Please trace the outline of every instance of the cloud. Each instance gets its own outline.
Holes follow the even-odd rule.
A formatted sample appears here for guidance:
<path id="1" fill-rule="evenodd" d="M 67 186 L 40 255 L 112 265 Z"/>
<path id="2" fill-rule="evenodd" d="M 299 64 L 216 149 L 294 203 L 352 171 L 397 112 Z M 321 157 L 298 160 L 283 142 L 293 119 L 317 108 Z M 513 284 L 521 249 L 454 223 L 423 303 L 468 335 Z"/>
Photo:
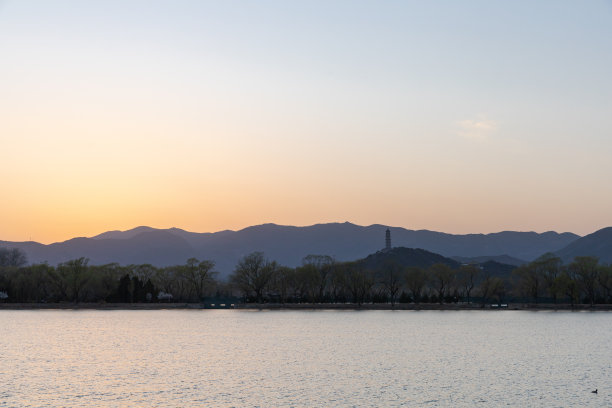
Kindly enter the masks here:
<path id="1" fill-rule="evenodd" d="M 487 140 L 490 136 L 496 132 L 498 127 L 496 122 L 488 119 L 483 115 L 479 115 L 476 119 L 468 119 L 457 122 L 459 136 L 472 140 L 482 141 Z"/>

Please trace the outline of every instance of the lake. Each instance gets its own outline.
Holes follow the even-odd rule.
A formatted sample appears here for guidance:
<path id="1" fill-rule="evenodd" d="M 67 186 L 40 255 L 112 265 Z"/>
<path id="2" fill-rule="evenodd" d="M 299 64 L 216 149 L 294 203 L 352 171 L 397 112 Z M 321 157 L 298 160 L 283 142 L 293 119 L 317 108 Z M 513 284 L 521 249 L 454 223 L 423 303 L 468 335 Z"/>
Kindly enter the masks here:
<path id="1" fill-rule="evenodd" d="M 593 407 L 612 406 L 612 312 L 440 311 L 259 311 L 237 310 L 131 310 L 113 311 L 91 310 L 4 310 L 0 312 L 0 407 L 196 407 L 203 406 L 226 407 L 470 407 L 474 406 Z"/>

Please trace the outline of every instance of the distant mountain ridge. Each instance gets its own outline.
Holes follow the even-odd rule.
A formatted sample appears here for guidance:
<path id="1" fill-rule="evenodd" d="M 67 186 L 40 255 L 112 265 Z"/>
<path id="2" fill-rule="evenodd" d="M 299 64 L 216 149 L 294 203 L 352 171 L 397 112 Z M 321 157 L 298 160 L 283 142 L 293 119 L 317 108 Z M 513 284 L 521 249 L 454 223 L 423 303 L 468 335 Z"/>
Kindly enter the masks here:
<path id="1" fill-rule="evenodd" d="M 567 246 L 555 252 L 563 261 L 565 263 L 571 262 L 575 256 L 594 256 L 598 258 L 601 263 L 612 263 L 612 227 L 608 227 L 599 230 L 593 233 L 580 238 L 567 245 Z"/>
<path id="2" fill-rule="evenodd" d="M 386 226 L 380 225 L 360 226 L 347 222 L 322 224 L 301 227 L 266 224 L 249 227 L 238 231 L 223 231 L 212 233 L 195 233 L 176 228 L 158 229 L 144 226 L 125 231 L 109 231 L 90 238 L 77 238 L 47 245 L 34 242 L 12 242 L 0 241 L 0 246 L 20 248 L 26 253 L 30 262 L 34 263 L 46 261 L 53 264 L 80 257 L 87 257 L 93 265 L 114 262 L 122 264 L 135 264 L 148 263 L 158 266 L 182 264 L 190 257 L 214 260 L 222 277 L 227 276 L 242 256 L 254 251 L 263 251 L 267 257 L 287 266 L 298 266 L 305 255 L 314 254 L 332 255 L 339 261 L 349 261 L 363 258 L 383 248 Z M 504 256 L 530 261 L 546 252 L 557 252 L 580 238 L 577 234 L 549 232 L 544 233 L 507 231 L 490 234 L 476 234 L 456 235 L 424 230 L 411 230 L 391 226 L 392 245 L 397 247 L 420 248 L 448 257 L 484 257 L 488 259 Z"/>

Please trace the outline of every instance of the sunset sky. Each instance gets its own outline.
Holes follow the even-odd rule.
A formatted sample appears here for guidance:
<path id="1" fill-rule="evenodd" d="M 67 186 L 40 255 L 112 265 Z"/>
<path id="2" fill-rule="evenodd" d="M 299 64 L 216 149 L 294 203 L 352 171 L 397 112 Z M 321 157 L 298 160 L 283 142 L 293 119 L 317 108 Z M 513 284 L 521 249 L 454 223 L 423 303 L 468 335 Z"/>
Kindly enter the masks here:
<path id="1" fill-rule="evenodd" d="M 197 232 L 210 232 L 270 222 L 292 225 L 350 221 L 362 225 L 377 224 L 454 233 L 484 233 L 504 230 L 569 231 L 584 235 L 612 224 L 612 2 L 608 1 L 220 1 L 60 1 L 0 0 L 0 240 L 34 240 L 47 243 L 142 225 L 164 228 L 177 227 Z"/>

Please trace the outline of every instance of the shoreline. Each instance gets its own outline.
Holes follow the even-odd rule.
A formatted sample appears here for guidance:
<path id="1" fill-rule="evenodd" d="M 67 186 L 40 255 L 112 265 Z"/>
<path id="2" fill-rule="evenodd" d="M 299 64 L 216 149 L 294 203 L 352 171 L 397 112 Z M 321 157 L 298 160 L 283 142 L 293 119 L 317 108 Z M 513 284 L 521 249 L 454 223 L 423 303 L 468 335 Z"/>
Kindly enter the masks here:
<path id="1" fill-rule="evenodd" d="M 510 303 L 503 307 L 495 306 L 491 304 L 439 304 L 432 303 L 412 304 L 377 304 L 327 303 L 318 304 L 306 303 L 295 303 L 277 304 L 273 303 L 257 304 L 237 304 L 233 307 L 208 307 L 200 303 L 64 303 L 0 303 L 0 311 L 5 310 L 224 310 L 229 309 L 242 310 L 369 310 L 426 311 L 430 310 L 449 311 L 474 310 L 489 311 L 517 310 L 530 311 L 612 311 L 612 304 L 600 304 L 592 306 L 588 304 L 577 304 L 572 307 L 570 304 L 544 304 Z"/>

